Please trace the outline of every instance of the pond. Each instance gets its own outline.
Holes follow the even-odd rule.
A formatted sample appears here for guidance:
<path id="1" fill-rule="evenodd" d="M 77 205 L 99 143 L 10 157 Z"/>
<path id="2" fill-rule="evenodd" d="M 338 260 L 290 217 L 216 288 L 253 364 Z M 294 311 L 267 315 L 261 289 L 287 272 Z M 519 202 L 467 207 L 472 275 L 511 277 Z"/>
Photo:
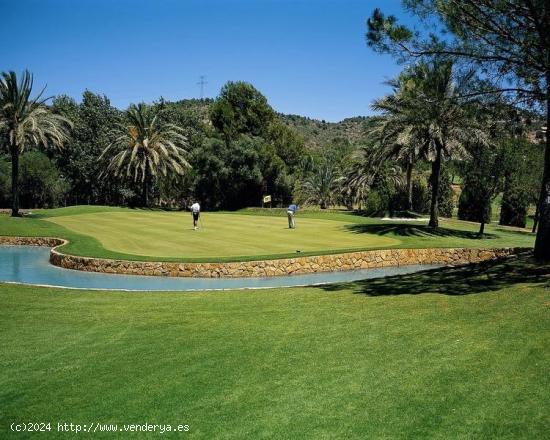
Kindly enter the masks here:
<path id="1" fill-rule="evenodd" d="M 181 291 L 235 289 L 248 289 L 288 287 L 347 282 L 416 272 L 432 268 L 441 267 L 441 265 L 415 265 L 337 272 L 329 272 L 257 278 L 186 278 L 111 274 L 77 271 L 54 266 L 49 263 L 49 254 L 50 248 L 33 246 L 10 246 L 0 245 L 0 282 L 7 282 L 68 288 L 112 290 L 145 291 Z"/>

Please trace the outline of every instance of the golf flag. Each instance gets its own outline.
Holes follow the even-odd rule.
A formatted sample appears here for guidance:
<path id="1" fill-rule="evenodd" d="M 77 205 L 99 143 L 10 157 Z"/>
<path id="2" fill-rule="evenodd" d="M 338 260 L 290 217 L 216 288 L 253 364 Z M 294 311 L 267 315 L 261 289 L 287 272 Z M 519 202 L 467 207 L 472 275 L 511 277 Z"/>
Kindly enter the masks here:
<path id="1" fill-rule="evenodd" d="M 271 202 L 271 196 L 269 195 L 265 196 L 263 198 L 263 203 L 267 203 Z"/>

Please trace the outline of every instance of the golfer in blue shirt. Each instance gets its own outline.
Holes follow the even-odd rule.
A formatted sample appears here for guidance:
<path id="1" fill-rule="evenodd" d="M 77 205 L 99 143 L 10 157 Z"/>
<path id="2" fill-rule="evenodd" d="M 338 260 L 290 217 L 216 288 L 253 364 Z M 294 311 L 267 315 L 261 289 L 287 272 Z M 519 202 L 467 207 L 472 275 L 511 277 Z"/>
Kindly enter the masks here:
<path id="1" fill-rule="evenodd" d="M 298 206 L 293 203 L 288 207 L 287 212 L 289 228 L 294 230 L 295 226 L 295 214 L 298 209 Z"/>

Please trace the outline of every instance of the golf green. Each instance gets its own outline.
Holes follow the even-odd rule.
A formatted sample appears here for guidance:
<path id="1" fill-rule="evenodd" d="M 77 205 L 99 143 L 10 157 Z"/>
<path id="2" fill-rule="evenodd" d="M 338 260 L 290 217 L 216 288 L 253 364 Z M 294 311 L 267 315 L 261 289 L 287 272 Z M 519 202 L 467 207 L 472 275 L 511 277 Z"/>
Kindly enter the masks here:
<path id="1" fill-rule="evenodd" d="M 106 250 L 129 254 L 156 257 L 181 257 L 185 258 L 246 256 L 294 253 L 298 250 L 305 253 L 355 248 L 378 248 L 399 244 L 399 239 L 374 234 L 364 233 L 358 234 L 351 231 L 346 222 L 331 220 L 307 218 L 297 218 L 297 229 L 288 229 L 286 217 L 255 216 L 223 213 L 213 213 L 203 214 L 199 230 L 193 230 L 191 216 L 187 213 L 136 211 L 118 212 L 114 211 L 53 217 L 46 219 L 77 233 L 90 236 L 98 240 Z"/>
<path id="2" fill-rule="evenodd" d="M 240 261 L 255 259 L 286 258 L 297 255 L 296 250 L 301 251 L 300 255 L 317 255 L 369 249 L 454 247 L 469 248 L 532 247 L 535 235 L 524 230 L 488 224 L 483 238 L 478 235 L 479 224 L 451 219 L 442 219 L 439 229 L 430 228 L 425 221 L 380 220 L 342 211 L 301 211 L 298 216 L 296 230 L 288 230 L 285 210 L 243 211 L 234 213 L 220 212 L 202 214 L 200 229 L 194 232 L 190 213 L 97 206 L 76 206 L 56 209 L 38 210 L 18 219 L 0 214 L 0 235 L 17 236 L 60 237 L 70 242 L 61 248 L 64 253 L 83 256 L 146 261 L 179 261 L 183 262 Z"/>

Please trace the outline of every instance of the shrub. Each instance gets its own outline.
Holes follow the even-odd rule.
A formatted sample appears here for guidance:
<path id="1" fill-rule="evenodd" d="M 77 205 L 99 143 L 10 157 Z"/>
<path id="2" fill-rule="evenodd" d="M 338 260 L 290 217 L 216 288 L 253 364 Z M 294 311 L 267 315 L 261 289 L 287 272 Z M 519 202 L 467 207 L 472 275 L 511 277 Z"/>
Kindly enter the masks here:
<path id="1" fill-rule="evenodd" d="M 426 179 L 420 176 L 413 180 L 413 208 L 414 212 L 421 213 L 428 213 L 430 208 L 430 193 L 428 185 Z"/>
<path id="2" fill-rule="evenodd" d="M 499 223 L 502 225 L 522 227 L 523 229 L 526 225 L 527 213 L 529 205 L 529 197 L 525 188 L 523 188 L 519 185 L 511 184 L 505 190 L 501 206 L 500 219 Z"/>
<path id="3" fill-rule="evenodd" d="M 451 218 L 452 216 L 455 205 L 454 194 L 451 184 L 451 178 L 449 173 L 444 167 L 441 172 L 440 179 L 439 193 L 438 197 L 439 211 L 439 215 L 443 217 Z"/>
<path id="4" fill-rule="evenodd" d="M 376 190 L 371 190 L 367 195 L 364 201 L 364 213 L 368 216 L 378 217 L 384 215 L 387 209 L 387 204 L 385 199 L 381 196 L 380 192 Z"/>
<path id="5" fill-rule="evenodd" d="M 396 212 L 408 211 L 407 192 L 406 187 L 399 186 L 391 196 L 389 206 L 389 210 L 392 215 Z"/>
<path id="6" fill-rule="evenodd" d="M 475 184 L 469 184 L 468 180 L 466 180 L 459 199 L 458 218 L 461 220 L 483 223 L 489 223 L 491 218 L 491 204 L 484 201 L 484 195 Z"/>
<path id="7" fill-rule="evenodd" d="M 525 227 L 526 223 L 527 213 L 530 203 L 536 204 L 538 200 L 540 192 L 540 180 L 542 173 L 544 158 L 543 148 L 539 145 L 529 143 L 526 139 L 520 139 L 507 145 L 509 149 L 506 166 L 507 170 L 506 175 L 499 223 L 502 225 Z"/>

